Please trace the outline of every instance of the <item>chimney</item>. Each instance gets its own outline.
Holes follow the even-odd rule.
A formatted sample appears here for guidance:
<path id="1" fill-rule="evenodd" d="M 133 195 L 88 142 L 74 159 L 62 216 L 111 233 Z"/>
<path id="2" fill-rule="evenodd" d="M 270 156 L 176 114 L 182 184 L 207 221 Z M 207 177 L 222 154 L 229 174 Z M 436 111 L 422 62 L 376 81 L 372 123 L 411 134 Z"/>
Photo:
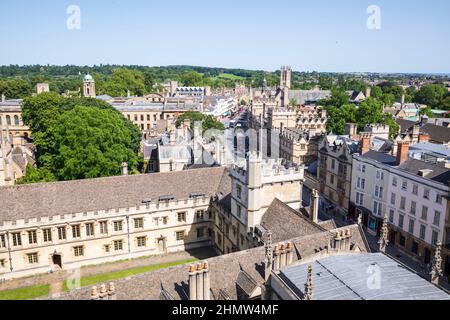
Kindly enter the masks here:
<path id="1" fill-rule="evenodd" d="M 398 141 L 397 156 L 396 165 L 398 166 L 405 162 L 409 157 L 409 142 L 405 141 L 400 141 L 399 143 Z"/>
<path id="2" fill-rule="evenodd" d="M 117 300 L 117 298 L 115 290 L 115 286 L 113 282 L 111 282 L 110 284 L 109 282 L 108 295 L 108 300 Z"/>
<path id="3" fill-rule="evenodd" d="M 284 244 L 281 245 L 280 256 L 280 269 L 283 269 L 286 265 L 287 261 L 286 256 L 286 245 Z"/>
<path id="4" fill-rule="evenodd" d="M 91 290 L 91 300 L 99 300 L 99 296 L 97 288 L 97 286 L 93 286 Z"/>
<path id="5" fill-rule="evenodd" d="M 203 265 L 203 296 L 204 300 L 210 300 L 210 276 L 209 265 L 207 261 L 205 261 Z"/>
<path id="6" fill-rule="evenodd" d="M 100 289 L 99 300 L 106 300 L 108 299 L 108 295 L 107 291 L 106 286 L 105 284 L 101 284 Z"/>
<path id="7" fill-rule="evenodd" d="M 294 249 L 293 244 L 292 242 L 288 242 L 287 251 L 287 266 L 291 265 L 293 263 L 294 253 Z"/>
<path id="8" fill-rule="evenodd" d="M 191 264 L 189 270 L 189 284 L 188 282 L 189 288 L 189 300 L 197 300 L 197 292 L 196 285 L 197 281 L 196 276 L 196 270 L 195 265 Z"/>
<path id="9" fill-rule="evenodd" d="M 127 176 L 128 174 L 128 164 L 125 162 L 124 161 L 121 165 L 121 175 L 123 176 Z"/>
<path id="10" fill-rule="evenodd" d="M 196 288 L 197 292 L 196 296 L 197 300 L 204 300 L 203 289 L 204 291 L 203 283 L 204 285 L 204 278 L 203 265 L 202 263 L 198 263 L 197 265 L 196 280 Z"/>
<path id="11" fill-rule="evenodd" d="M 363 155 L 369 151 L 370 151 L 371 139 L 371 134 L 366 132 L 362 132 L 360 136 L 360 154 Z"/>
<path id="12" fill-rule="evenodd" d="M 418 139 L 419 143 L 424 142 L 429 142 L 430 140 L 430 135 L 426 133 L 421 133 L 420 132 L 419 137 Z"/>

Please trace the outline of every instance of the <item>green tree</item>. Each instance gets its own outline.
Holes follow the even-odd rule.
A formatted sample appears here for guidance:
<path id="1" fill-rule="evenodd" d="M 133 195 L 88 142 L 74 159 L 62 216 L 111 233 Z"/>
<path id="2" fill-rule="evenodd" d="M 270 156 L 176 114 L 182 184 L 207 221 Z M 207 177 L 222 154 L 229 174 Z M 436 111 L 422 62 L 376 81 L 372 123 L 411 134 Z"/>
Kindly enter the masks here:
<path id="1" fill-rule="evenodd" d="M 197 72 L 193 71 L 187 71 L 181 75 L 181 81 L 184 86 L 192 87 L 201 86 L 203 85 L 203 75 Z"/>
<path id="2" fill-rule="evenodd" d="M 141 96 L 148 92 L 147 88 L 146 88 L 144 75 L 139 71 L 122 68 L 118 68 L 113 70 L 112 75 L 105 81 L 99 81 L 97 84 L 98 89 L 100 94 L 107 94 L 114 97 L 122 96 L 126 96 L 129 90 L 131 95 L 137 96 Z"/>
<path id="3" fill-rule="evenodd" d="M 192 111 L 183 114 L 177 118 L 176 125 L 177 128 L 180 127 L 184 120 L 189 119 L 190 121 L 191 129 L 194 129 L 196 121 L 197 122 L 202 122 L 202 128 L 203 132 L 204 132 L 210 129 L 215 129 L 223 131 L 225 129 L 224 124 L 217 120 L 212 116 L 210 115 L 205 115 L 200 112 Z"/>
<path id="4" fill-rule="evenodd" d="M 55 129 L 55 151 L 53 166 L 53 171 L 59 180 L 70 180 L 120 175 L 120 167 L 122 162 L 126 162 L 131 169 L 135 169 L 138 164 L 138 158 L 132 148 L 132 134 L 124 124 L 120 115 L 109 110 L 81 106 L 77 106 L 62 114 Z"/>
<path id="5" fill-rule="evenodd" d="M 448 91 L 444 85 L 438 84 L 430 84 L 424 86 L 418 90 L 414 96 L 414 102 L 421 104 L 425 104 L 433 109 L 443 109 L 443 103 L 446 98 Z"/>
<path id="6" fill-rule="evenodd" d="M 49 170 L 45 168 L 39 169 L 33 166 L 29 165 L 26 168 L 26 174 L 25 176 L 18 179 L 17 178 L 16 184 L 21 185 L 25 184 L 29 184 L 43 182 L 51 182 L 56 181 L 56 177 Z"/>
<path id="7" fill-rule="evenodd" d="M 290 99 L 289 104 L 289 106 L 294 107 L 292 108 L 297 107 L 298 104 L 296 99 Z"/>
<path id="8" fill-rule="evenodd" d="M 31 95 L 32 91 L 32 87 L 30 83 L 23 79 L 15 78 L 13 79 L 0 79 L 0 95 L 3 94 L 8 99 L 18 99 L 23 98 L 26 96 Z"/>
<path id="9" fill-rule="evenodd" d="M 120 173 L 120 162 L 127 162 L 132 173 L 142 159 L 138 157 L 141 135 L 140 130 L 111 106 L 100 100 L 88 98 L 64 98 L 54 93 L 44 93 L 33 97 L 25 98 L 22 105 L 24 122 L 32 129 L 32 137 L 37 147 L 37 162 L 39 173 L 32 170 L 25 176 L 24 182 L 37 180 L 41 177 L 47 177 L 49 172 L 58 180 L 67 180 L 109 176 Z"/>

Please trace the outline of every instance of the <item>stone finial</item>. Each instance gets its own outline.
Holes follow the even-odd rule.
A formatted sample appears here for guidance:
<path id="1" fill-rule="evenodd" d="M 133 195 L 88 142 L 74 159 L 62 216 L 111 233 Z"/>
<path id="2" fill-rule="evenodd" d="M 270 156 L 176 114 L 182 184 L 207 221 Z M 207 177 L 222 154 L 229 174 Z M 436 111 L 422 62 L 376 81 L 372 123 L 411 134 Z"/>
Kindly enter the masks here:
<path id="1" fill-rule="evenodd" d="M 97 286 L 93 286 L 91 290 L 91 300 L 98 300 L 99 298 L 99 296 Z"/>
<path id="2" fill-rule="evenodd" d="M 360 227 L 361 226 L 363 225 L 362 214 L 361 212 L 360 215 L 359 213 L 357 219 L 357 223 Z"/>
<path id="3" fill-rule="evenodd" d="M 197 270 L 197 272 L 201 272 L 203 269 L 203 264 L 202 263 L 198 263 L 197 266 L 196 272 Z"/>
<path id="4" fill-rule="evenodd" d="M 266 233 L 264 244 L 265 250 L 265 254 L 267 265 L 267 267 L 271 268 L 270 267 L 273 263 L 273 252 L 272 237 L 272 233 L 269 229 Z"/>
<path id="5" fill-rule="evenodd" d="M 194 264 L 191 264 L 189 268 L 189 273 L 194 273 L 196 270 L 196 268 Z"/>
<path id="6" fill-rule="evenodd" d="M 313 291 L 312 272 L 312 267 L 311 265 L 308 267 L 307 278 L 305 285 L 304 300 L 313 300 Z"/>
<path id="7" fill-rule="evenodd" d="M 203 264 L 203 270 L 207 272 L 209 271 L 209 264 L 206 260 Z"/>
<path id="8" fill-rule="evenodd" d="M 432 263 L 431 278 L 431 282 L 437 285 L 439 285 L 439 281 L 443 274 L 442 265 L 442 255 L 441 257 L 442 242 L 440 241 L 436 244 L 436 248 L 434 257 Z"/>
<path id="9" fill-rule="evenodd" d="M 388 242 L 388 218 L 386 213 L 383 219 L 383 223 L 380 238 L 378 242 L 379 246 L 379 251 L 384 253 L 386 250 L 386 249 Z"/>

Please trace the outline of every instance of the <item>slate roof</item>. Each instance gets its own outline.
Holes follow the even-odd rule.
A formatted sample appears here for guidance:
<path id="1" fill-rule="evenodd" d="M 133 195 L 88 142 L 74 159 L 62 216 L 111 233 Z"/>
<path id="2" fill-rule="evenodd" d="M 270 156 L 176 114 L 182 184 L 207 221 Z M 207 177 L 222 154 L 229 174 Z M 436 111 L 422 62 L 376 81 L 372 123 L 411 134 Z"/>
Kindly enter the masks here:
<path id="1" fill-rule="evenodd" d="M 176 172 L 123 176 L 50 183 L 46 183 L 16 186 L 0 187 L 0 222 L 39 217 L 100 210 L 131 207 L 141 205 L 144 198 L 158 199 L 162 195 L 172 195 L 177 199 L 188 199 L 191 192 L 199 192 L 211 196 L 219 192 L 227 195 L 231 189 L 231 181 L 226 168 L 220 167 Z"/>
<path id="2" fill-rule="evenodd" d="M 416 175 L 422 170 L 431 170 L 431 172 L 424 177 L 428 179 L 447 185 L 449 184 L 450 178 L 450 169 L 431 163 L 418 160 L 410 158 L 403 163 L 398 167 L 400 169 Z"/>
<path id="3" fill-rule="evenodd" d="M 307 277 L 307 270 L 310 264 L 313 271 L 312 280 L 315 300 L 450 300 L 450 295 L 401 265 L 382 253 L 368 254 L 362 253 L 328 257 L 304 264 L 291 265 L 281 270 L 280 276 L 299 296 L 303 296 L 305 281 Z M 380 268 L 380 286 L 371 288 L 367 284 L 369 268 Z"/>
<path id="4" fill-rule="evenodd" d="M 396 157 L 392 156 L 392 155 L 381 152 L 371 150 L 369 151 L 363 155 L 363 158 L 366 158 L 371 159 L 384 164 L 394 166 L 396 165 Z"/>
<path id="5" fill-rule="evenodd" d="M 274 242 L 284 241 L 292 238 L 322 232 L 326 230 L 326 229 L 316 224 L 282 202 L 281 200 L 275 199 L 264 214 L 261 221 L 261 225 L 267 230 L 272 231 L 272 238 Z"/>
<path id="6" fill-rule="evenodd" d="M 298 104 L 305 104 L 308 102 L 316 102 L 323 99 L 328 99 L 331 95 L 331 91 L 327 90 L 289 90 L 289 100 L 294 99 L 296 100 Z"/>
<path id="7" fill-rule="evenodd" d="M 439 143 L 445 144 L 450 142 L 450 128 L 436 125 L 434 124 L 428 123 L 421 126 L 420 131 L 422 133 L 426 133 L 430 135 L 430 140 Z M 413 126 L 418 123 L 412 121 L 400 119 L 396 119 L 396 122 L 400 125 L 401 133 L 406 133 L 411 131 Z"/>

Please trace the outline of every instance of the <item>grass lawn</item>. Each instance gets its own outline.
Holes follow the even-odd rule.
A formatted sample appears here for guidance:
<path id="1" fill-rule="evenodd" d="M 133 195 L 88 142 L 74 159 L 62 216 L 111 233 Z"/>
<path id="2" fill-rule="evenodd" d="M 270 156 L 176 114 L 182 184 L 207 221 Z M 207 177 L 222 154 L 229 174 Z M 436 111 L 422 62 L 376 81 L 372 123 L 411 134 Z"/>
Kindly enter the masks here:
<path id="1" fill-rule="evenodd" d="M 212 79 L 216 79 L 233 80 L 245 80 L 245 78 L 231 74 L 223 73 L 222 73 Z"/>
<path id="2" fill-rule="evenodd" d="M 108 273 L 91 276 L 86 277 L 82 277 L 80 282 L 80 286 L 83 287 L 94 285 L 103 282 L 111 281 L 124 278 L 135 275 L 166 268 L 179 265 L 186 264 L 192 262 L 198 261 L 198 259 L 191 259 L 189 260 L 185 260 L 169 263 L 140 267 L 126 270 L 122 270 Z M 67 284 L 67 280 L 64 283 L 64 291 L 68 291 Z"/>
<path id="3" fill-rule="evenodd" d="M 43 285 L 40 285 L 22 288 L 6 291 L 0 292 L 0 300 L 25 300 L 32 299 L 49 295 L 50 286 L 47 284 Z"/>

